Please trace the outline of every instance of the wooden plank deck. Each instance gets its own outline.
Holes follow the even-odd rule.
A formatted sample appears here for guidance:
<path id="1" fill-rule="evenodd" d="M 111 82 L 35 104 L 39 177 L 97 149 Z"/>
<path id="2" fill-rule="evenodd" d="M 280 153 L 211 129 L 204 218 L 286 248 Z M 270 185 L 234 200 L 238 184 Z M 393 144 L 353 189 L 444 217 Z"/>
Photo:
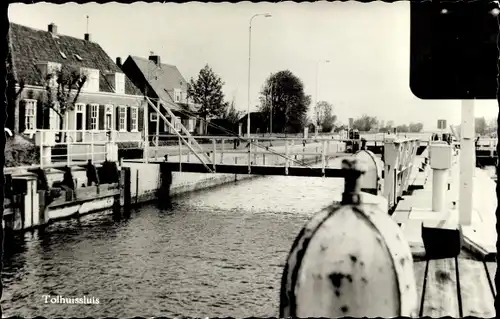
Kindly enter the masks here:
<path id="1" fill-rule="evenodd" d="M 414 263 L 414 271 L 418 294 L 419 317 L 429 316 L 433 318 L 449 316 L 454 317 L 458 317 L 473 316 L 483 318 L 494 318 L 496 314 L 494 303 L 496 292 L 494 282 L 492 286 L 490 278 L 494 278 L 492 263 L 487 263 L 471 259 L 464 254 L 456 258 L 416 261 Z"/>

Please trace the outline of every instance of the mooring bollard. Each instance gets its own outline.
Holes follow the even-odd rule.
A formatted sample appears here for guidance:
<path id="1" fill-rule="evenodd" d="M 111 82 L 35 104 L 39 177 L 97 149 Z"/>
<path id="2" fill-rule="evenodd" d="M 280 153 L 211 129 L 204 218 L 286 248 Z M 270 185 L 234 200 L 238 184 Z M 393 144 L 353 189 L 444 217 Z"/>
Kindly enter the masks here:
<path id="1" fill-rule="evenodd" d="M 343 160 L 345 187 L 340 206 L 331 206 L 314 215 L 295 240 L 283 272 L 280 300 L 280 317 L 378 317 L 417 316 L 417 296 L 411 252 L 398 225 L 388 215 L 383 206 L 364 203 L 363 198 L 368 198 L 372 195 L 360 192 L 359 177 L 364 173 L 355 159 Z"/>
<path id="2" fill-rule="evenodd" d="M 169 166 L 165 163 L 160 163 L 160 187 L 157 192 L 157 201 L 159 209 L 165 209 L 171 207 L 171 199 L 170 190 L 172 183 L 173 178 L 172 171 Z"/>

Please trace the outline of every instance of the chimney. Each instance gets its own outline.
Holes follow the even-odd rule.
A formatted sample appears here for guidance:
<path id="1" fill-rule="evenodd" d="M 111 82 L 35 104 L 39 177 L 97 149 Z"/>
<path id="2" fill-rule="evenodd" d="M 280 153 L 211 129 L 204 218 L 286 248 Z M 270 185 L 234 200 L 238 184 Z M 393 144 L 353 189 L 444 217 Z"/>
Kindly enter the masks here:
<path id="1" fill-rule="evenodd" d="M 160 66 L 160 56 L 156 55 L 150 55 L 149 58 L 149 60 L 154 62 L 157 66 Z"/>
<path id="2" fill-rule="evenodd" d="M 117 57 L 116 60 L 116 65 L 121 68 L 122 66 L 122 64 L 121 57 Z"/>
<path id="3" fill-rule="evenodd" d="M 85 33 L 84 36 L 85 41 L 89 41 L 90 43 L 91 39 L 91 35 L 89 33 Z"/>
<path id="4" fill-rule="evenodd" d="M 52 23 L 48 25 L 48 32 L 52 33 L 53 35 L 57 35 L 57 25 L 56 25 L 53 23 Z"/>

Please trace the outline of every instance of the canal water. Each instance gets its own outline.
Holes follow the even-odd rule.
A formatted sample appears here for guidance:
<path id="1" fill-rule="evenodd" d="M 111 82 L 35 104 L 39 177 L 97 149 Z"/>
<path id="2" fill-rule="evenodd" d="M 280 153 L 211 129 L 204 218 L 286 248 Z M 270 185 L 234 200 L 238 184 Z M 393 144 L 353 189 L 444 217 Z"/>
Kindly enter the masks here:
<path id="1" fill-rule="evenodd" d="M 154 205 L 144 206 L 134 212 L 129 220 L 114 221 L 110 212 L 86 216 L 80 219 L 52 224 L 44 233 L 34 232 L 7 244 L 3 276 L 4 291 L 2 307 L 6 316 L 19 315 L 24 317 L 43 316 L 113 317 L 152 316 L 270 317 L 278 315 L 280 281 L 285 260 L 294 239 L 304 224 L 313 213 L 339 199 L 344 184 L 341 179 L 275 176 L 252 179 L 175 198 L 173 210 L 160 212 Z M 53 297 L 99 299 L 99 304 L 53 304 L 44 295 Z M 338 167 L 340 161 L 336 160 L 330 165 Z"/>

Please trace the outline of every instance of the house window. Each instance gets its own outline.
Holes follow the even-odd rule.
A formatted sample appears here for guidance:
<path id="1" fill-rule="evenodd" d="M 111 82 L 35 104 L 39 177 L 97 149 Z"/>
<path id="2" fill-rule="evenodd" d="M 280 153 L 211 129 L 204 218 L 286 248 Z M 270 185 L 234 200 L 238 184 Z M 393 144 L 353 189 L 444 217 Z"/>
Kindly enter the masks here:
<path id="1" fill-rule="evenodd" d="M 25 131 L 34 131 L 36 127 L 36 105 L 37 101 L 35 100 L 25 100 Z"/>
<path id="2" fill-rule="evenodd" d="M 136 107 L 131 107 L 131 131 L 138 131 L 138 108 Z"/>
<path id="3" fill-rule="evenodd" d="M 158 120 L 158 114 L 156 113 L 150 113 L 150 121 L 153 122 L 157 122 Z"/>
<path id="4" fill-rule="evenodd" d="M 120 106 L 119 109 L 119 130 L 122 131 L 126 131 L 127 115 L 127 110 L 126 106 Z"/>
<path id="5" fill-rule="evenodd" d="M 99 105 L 95 104 L 93 104 L 91 105 L 90 114 L 90 129 L 92 130 L 96 130 L 98 129 L 99 117 Z"/>
<path id="6" fill-rule="evenodd" d="M 112 129 L 112 118 L 113 112 L 112 105 L 106 105 L 105 110 L 105 129 L 110 130 Z"/>
<path id="7" fill-rule="evenodd" d="M 115 76 L 115 82 L 116 88 L 115 93 L 122 94 L 126 93 L 125 92 L 125 77 L 123 73 L 116 73 Z"/>

